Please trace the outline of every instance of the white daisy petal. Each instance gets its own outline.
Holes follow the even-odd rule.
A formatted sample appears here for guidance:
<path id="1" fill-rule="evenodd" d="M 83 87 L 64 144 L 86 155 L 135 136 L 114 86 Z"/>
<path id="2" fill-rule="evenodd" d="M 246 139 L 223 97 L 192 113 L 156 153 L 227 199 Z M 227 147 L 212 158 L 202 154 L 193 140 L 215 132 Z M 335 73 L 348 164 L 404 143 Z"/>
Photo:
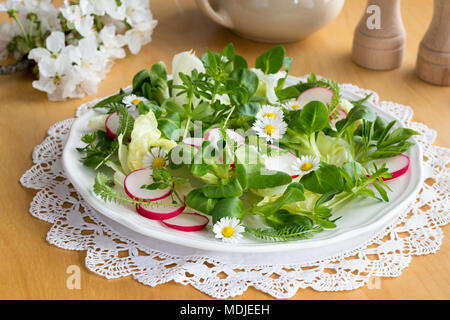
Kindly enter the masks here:
<path id="1" fill-rule="evenodd" d="M 281 119 L 275 119 L 271 117 L 265 117 L 256 120 L 253 124 L 252 128 L 260 138 L 264 139 L 269 142 L 272 143 L 282 138 L 287 128 L 287 124 Z"/>
<path id="2" fill-rule="evenodd" d="M 142 168 L 151 168 L 155 167 L 159 169 L 163 168 L 167 163 L 167 153 L 164 148 L 157 147 L 153 147 L 148 151 L 144 155 L 141 162 L 142 162 Z"/>
<path id="3" fill-rule="evenodd" d="M 256 115 L 256 119 L 271 118 L 277 120 L 281 119 L 282 120 L 284 116 L 283 112 L 281 108 L 268 105 L 263 105 Z"/>
<path id="4" fill-rule="evenodd" d="M 319 168 L 320 158 L 313 156 L 308 155 L 306 156 L 302 156 L 296 160 L 292 166 L 293 171 L 299 175 L 305 175 L 318 169 Z"/>
<path id="5" fill-rule="evenodd" d="M 300 106 L 296 100 L 294 99 L 288 101 L 284 103 L 283 103 L 282 107 L 290 111 L 297 111 L 301 110 Z"/>
<path id="6" fill-rule="evenodd" d="M 214 235 L 215 233 L 215 238 L 220 239 L 224 242 L 229 243 L 235 243 L 242 238 L 242 233 L 246 230 L 241 224 L 240 220 L 236 218 L 224 217 L 218 221 L 214 224 L 213 229 Z"/>
<path id="7" fill-rule="evenodd" d="M 135 107 L 141 102 L 147 103 L 150 101 L 144 97 L 137 96 L 133 94 L 131 94 L 126 96 L 122 99 L 122 103 L 123 103 L 128 107 Z"/>

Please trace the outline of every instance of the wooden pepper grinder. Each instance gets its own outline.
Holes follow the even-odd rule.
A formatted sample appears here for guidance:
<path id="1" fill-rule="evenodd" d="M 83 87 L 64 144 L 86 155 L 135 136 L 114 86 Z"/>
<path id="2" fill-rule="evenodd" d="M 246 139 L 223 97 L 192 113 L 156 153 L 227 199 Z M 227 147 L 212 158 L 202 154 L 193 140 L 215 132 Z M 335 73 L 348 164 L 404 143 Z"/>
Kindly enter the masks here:
<path id="1" fill-rule="evenodd" d="M 434 84 L 446 86 L 450 85 L 450 0 L 434 0 L 434 14 L 430 25 L 423 39 L 420 44 L 417 60 L 416 71 L 419 77 L 423 80 Z"/>
<path id="2" fill-rule="evenodd" d="M 400 66 L 402 62 L 406 36 L 401 16 L 400 7 L 400 0 L 368 0 L 366 10 L 355 31 L 353 45 L 352 58 L 355 63 L 369 69 L 378 70 L 388 70 L 396 68 Z"/>

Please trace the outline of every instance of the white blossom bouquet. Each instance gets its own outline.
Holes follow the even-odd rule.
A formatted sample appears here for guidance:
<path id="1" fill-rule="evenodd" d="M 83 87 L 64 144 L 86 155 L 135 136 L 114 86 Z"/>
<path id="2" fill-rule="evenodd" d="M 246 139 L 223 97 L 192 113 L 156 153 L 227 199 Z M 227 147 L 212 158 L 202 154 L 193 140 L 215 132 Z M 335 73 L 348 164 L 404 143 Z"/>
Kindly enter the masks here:
<path id="1" fill-rule="evenodd" d="M 157 21 L 153 19 L 148 0 L 93 0 L 65 1 L 61 7 L 57 8 L 52 4 L 52 0 L 7 0 L 0 3 L 0 12 L 6 12 L 13 21 L 0 24 L 0 60 L 4 60 L 11 56 L 16 60 L 15 64 L 0 66 L 0 74 L 7 74 L 31 67 L 37 76 L 37 80 L 33 82 L 33 87 L 47 93 L 50 100 L 57 101 L 96 93 L 99 82 L 106 77 L 115 59 L 120 59 L 126 56 L 125 46 L 132 54 L 137 54 L 142 46 L 150 42 L 152 33 Z"/>

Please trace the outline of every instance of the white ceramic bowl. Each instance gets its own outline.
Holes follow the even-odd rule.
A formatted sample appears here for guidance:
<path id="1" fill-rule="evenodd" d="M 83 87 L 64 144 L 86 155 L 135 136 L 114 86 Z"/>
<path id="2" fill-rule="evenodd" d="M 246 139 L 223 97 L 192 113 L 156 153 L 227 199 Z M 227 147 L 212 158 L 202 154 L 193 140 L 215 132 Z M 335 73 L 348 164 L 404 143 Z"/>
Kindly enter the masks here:
<path id="1" fill-rule="evenodd" d="M 198 6 L 203 13 L 219 24 L 246 38 L 263 42 L 278 43 L 293 42 L 303 39 L 312 33 L 322 28 L 334 19 L 340 12 L 344 4 L 344 0 L 196 0 Z"/>

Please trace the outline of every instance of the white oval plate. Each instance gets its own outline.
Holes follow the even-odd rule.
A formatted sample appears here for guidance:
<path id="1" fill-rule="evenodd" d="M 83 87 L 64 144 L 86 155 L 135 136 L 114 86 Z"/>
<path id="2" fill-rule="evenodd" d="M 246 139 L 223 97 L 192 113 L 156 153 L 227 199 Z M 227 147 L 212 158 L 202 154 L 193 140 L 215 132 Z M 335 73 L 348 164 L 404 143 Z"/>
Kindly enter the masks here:
<path id="1" fill-rule="evenodd" d="M 354 200 L 334 212 L 334 216 L 342 216 L 337 222 L 337 228 L 323 231 L 317 234 L 311 239 L 286 242 L 267 242 L 249 237 L 244 237 L 238 244 L 227 244 L 215 239 L 211 230 L 206 229 L 196 232 L 182 232 L 167 227 L 158 221 L 150 220 L 141 216 L 135 211 L 134 206 L 120 205 L 105 202 L 93 194 L 92 187 L 94 182 L 95 174 L 93 170 L 82 165 L 80 161 L 80 154 L 75 148 L 85 146 L 79 139 L 87 130 L 86 126 L 90 118 L 98 114 L 96 110 L 90 110 L 74 121 L 63 152 L 63 166 L 68 178 L 87 203 L 100 213 L 113 220 L 143 235 L 184 246 L 207 250 L 240 253 L 264 253 L 317 248 L 324 248 L 330 245 L 334 246 L 344 241 L 356 245 L 361 244 L 382 228 L 398 215 L 401 211 L 415 196 L 419 191 L 423 181 L 422 164 L 422 153 L 417 143 L 406 153 L 411 159 L 410 168 L 406 174 L 387 183 L 392 190 L 389 194 L 390 202 L 386 203 L 370 199 L 360 199 Z M 388 121 L 396 120 L 391 116 L 372 103 L 368 102 L 366 104 L 374 109 L 383 118 Z M 362 98 L 342 89 L 341 95 L 350 100 L 357 100 Z M 296 83 L 298 78 L 291 77 L 289 82 Z"/>

